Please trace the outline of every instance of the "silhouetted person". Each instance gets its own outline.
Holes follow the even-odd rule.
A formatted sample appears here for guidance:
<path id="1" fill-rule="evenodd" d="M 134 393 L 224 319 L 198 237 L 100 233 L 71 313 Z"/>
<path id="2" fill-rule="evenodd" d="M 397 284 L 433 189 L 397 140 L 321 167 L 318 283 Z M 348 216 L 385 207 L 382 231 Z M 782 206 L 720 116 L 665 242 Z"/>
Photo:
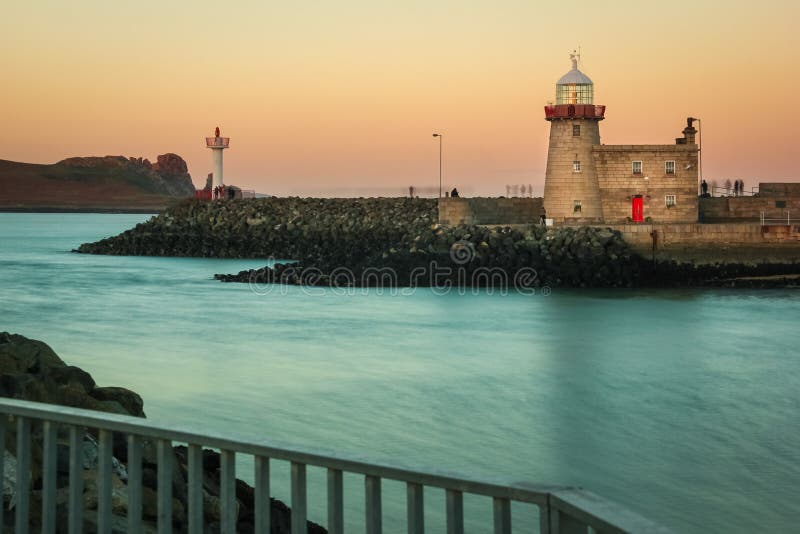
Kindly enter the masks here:
<path id="1" fill-rule="evenodd" d="M 701 188 L 702 196 L 706 196 L 708 193 L 708 185 L 706 181 L 704 180 L 702 180 L 701 184 Z"/>
<path id="2" fill-rule="evenodd" d="M 459 194 L 457 188 L 453 188 L 453 189 L 450 194 L 450 197 L 454 198 L 458 198 L 459 196 Z"/>

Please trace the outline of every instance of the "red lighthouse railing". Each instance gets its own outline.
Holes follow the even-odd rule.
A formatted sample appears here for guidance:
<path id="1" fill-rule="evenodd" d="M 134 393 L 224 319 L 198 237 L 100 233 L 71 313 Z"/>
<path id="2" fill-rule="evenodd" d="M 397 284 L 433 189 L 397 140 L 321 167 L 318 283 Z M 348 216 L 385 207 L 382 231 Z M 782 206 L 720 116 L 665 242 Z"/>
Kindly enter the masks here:
<path id="1" fill-rule="evenodd" d="M 557 105 L 549 105 L 545 106 L 545 116 L 546 120 L 579 118 L 600 120 L 604 119 L 605 105 L 579 104 L 559 104 Z"/>
<path id="2" fill-rule="evenodd" d="M 206 137 L 206 143 L 208 148 L 229 148 L 229 142 L 230 138 L 224 137 Z"/>

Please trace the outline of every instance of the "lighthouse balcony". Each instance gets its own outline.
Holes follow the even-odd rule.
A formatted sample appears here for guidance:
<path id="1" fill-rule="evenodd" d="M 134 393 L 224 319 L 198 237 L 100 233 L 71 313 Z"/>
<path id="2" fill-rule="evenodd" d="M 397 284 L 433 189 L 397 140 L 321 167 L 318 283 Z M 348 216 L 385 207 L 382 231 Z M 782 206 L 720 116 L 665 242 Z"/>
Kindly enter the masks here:
<path id="1" fill-rule="evenodd" d="M 231 138 L 225 137 L 206 137 L 207 148 L 229 148 L 229 139 Z"/>
<path id="2" fill-rule="evenodd" d="M 556 105 L 549 105 L 545 106 L 545 120 L 576 119 L 585 119 L 604 120 L 605 105 L 579 104 L 558 104 Z"/>

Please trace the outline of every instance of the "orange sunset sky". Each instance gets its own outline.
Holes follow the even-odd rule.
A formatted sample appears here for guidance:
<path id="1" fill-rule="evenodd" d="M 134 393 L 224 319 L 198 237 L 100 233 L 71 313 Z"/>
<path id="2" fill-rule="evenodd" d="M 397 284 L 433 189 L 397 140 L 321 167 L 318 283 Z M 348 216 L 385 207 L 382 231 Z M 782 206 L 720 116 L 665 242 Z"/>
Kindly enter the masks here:
<path id="1" fill-rule="evenodd" d="M 225 155 L 225 182 L 277 195 L 393 195 L 406 193 L 408 185 L 433 188 L 438 182 L 438 148 L 431 132 L 444 132 L 444 183 L 468 194 L 505 195 L 505 184 L 533 184 L 538 195 L 543 187 L 549 125 L 543 118 L 543 105 L 554 98 L 554 82 L 570 68 L 568 53 L 580 44 L 583 52 L 581 69 L 595 81 L 595 102 L 608 107 L 600 129 L 606 144 L 673 143 L 690 115 L 702 118 L 704 176 L 708 179 L 743 178 L 748 187 L 760 180 L 798 180 L 795 154 L 800 125 L 798 58 L 800 2 L 783 0 L 565 2 L 440 0 L 258 2 L 240 1 L 30 1 L 4 2 L 0 24 L 2 95 L 0 102 L 0 159 L 45 163 L 76 155 L 154 156 L 168 151 L 185 157 L 197 186 L 211 169 L 211 156 L 202 139 L 217 125 L 233 140 Z"/>

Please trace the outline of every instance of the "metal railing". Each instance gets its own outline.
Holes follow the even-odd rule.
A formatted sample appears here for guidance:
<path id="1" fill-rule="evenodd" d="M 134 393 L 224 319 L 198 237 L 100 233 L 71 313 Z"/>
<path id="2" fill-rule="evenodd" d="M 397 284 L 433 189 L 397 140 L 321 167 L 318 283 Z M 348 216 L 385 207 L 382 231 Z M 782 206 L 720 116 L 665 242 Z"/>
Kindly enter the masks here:
<path id="1" fill-rule="evenodd" d="M 581 104 L 557 104 L 555 105 L 547 105 L 543 108 L 545 109 L 546 120 L 558 119 L 577 118 L 604 119 L 605 105 Z"/>
<path id="2" fill-rule="evenodd" d="M 732 197 L 755 196 L 759 196 L 759 186 L 753 186 L 748 190 L 740 190 L 738 191 L 734 188 L 721 186 L 711 185 L 711 197 Z"/>
<path id="3" fill-rule="evenodd" d="M 206 137 L 206 143 L 208 148 L 228 148 L 229 144 L 230 138 L 226 137 Z"/>
<path id="4" fill-rule="evenodd" d="M 777 218 L 767 218 L 764 210 L 760 212 L 760 216 L 761 226 L 770 225 L 780 225 L 791 226 L 792 222 L 790 215 L 790 211 L 787 209 L 785 217 Z M 795 218 L 794 222 L 796 223 L 799 221 Z"/>
<path id="5" fill-rule="evenodd" d="M 155 440 L 157 448 L 157 525 L 159 533 L 172 532 L 172 476 L 173 442 L 188 444 L 188 529 L 190 533 L 203 533 L 203 447 L 220 450 L 220 501 L 221 533 L 235 533 L 237 520 L 235 454 L 254 456 L 255 495 L 254 499 L 255 531 L 268 533 L 270 524 L 270 460 L 291 462 L 291 534 L 306 534 L 307 494 L 306 466 L 327 468 L 327 529 L 332 534 L 344 532 L 343 509 L 343 472 L 364 475 L 366 533 L 377 534 L 382 532 L 381 479 L 406 482 L 408 533 L 421 534 L 424 530 L 424 487 L 443 488 L 446 496 L 446 521 L 448 534 L 464 533 L 463 493 L 492 497 L 494 533 L 511 534 L 511 502 L 520 502 L 539 507 L 539 532 L 549 534 L 648 532 L 669 532 L 663 528 L 640 516 L 580 488 L 517 483 L 503 484 L 359 461 L 354 459 L 274 446 L 266 442 L 243 441 L 152 424 L 145 419 L 60 406 L 0 398 L 0 443 L 4 443 L 9 416 L 15 418 L 17 433 L 15 532 L 26 533 L 29 527 L 31 454 L 31 422 L 41 422 L 43 430 L 42 489 L 42 533 L 55 533 L 56 526 L 57 430 L 69 429 L 69 467 L 68 532 L 76 534 L 83 529 L 83 439 L 86 429 L 98 429 L 97 504 L 97 532 L 112 532 L 112 433 L 127 435 L 128 485 L 127 527 L 129 532 L 142 532 L 142 444 L 145 439 Z M 4 460 L 0 464 L 0 481 L 5 468 Z M 3 518 L 0 506 L 0 526 Z"/>

